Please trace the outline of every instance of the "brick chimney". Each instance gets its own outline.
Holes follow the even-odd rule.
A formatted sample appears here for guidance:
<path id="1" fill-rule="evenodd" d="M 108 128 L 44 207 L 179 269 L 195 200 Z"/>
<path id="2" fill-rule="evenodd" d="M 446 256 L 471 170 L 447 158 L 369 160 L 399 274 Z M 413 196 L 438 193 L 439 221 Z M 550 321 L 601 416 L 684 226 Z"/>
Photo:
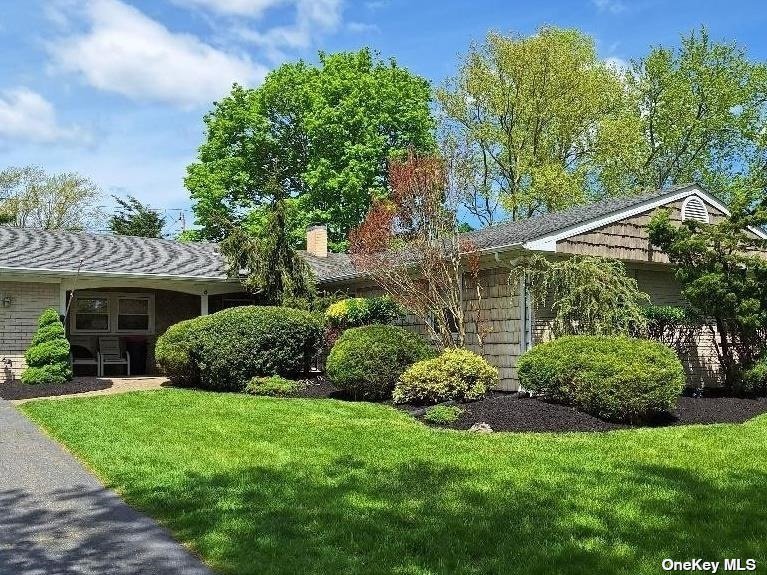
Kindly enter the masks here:
<path id="1" fill-rule="evenodd" d="M 323 225 L 317 225 L 307 228 L 306 235 L 306 249 L 307 253 L 315 257 L 324 258 L 328 256 L 328 239 L 327 226 Z"/>

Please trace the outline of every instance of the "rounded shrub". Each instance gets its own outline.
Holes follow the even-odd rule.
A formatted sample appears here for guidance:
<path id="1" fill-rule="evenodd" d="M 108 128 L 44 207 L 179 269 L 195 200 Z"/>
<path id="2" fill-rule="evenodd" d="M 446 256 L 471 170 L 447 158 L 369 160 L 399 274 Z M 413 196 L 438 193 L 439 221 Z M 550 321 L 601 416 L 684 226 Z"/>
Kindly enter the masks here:
<path id="1" fill-rule="evenodd" d="M 396 403 L 438 403 L 448 401 L 472 401 L 481 398 L 489 389 L 499 384 L 499 372 L 480 356 L 465 349 L 448 349 L 437 357 L 421 361 L 408 368 L 399 379 L 393 391 L 393 398 Z"/>
<path id="2" fill-rule="evenodd" d="M 646 419 L 657 413 L 673 409 L 685 383 L 684 369 L 679 359 L 671 349 L 655 341 L 622 337 L 589 336 L 568 336 L 535 346 L 520 358 L 517 365 L 519 380 L 522 387 L 551 401 L 572 405 L 578 409 L 607 420 L 638 422 Z"/>
<path id="3" fill-rule="evenodd" d="M 289 397 L 294 396 L 301 390 L 301 383 L 279 376 L 270 376 L 268 377 L 256 377 L 251 379 L 246 386 L 245 392 L 254 395 L 278 397 Z"/>
<path id="4" fill-rule="evenodd" d="M 744 371 L 740 379 L 735 386 L 735 392 L 739 395 L 744 395 L 748 396 L 755 395 L 764 395 L 767 391 L 767 356 L 754 363 L 749 369 Z"/>
<path id="5" fill-rule="evenodd" d="M 347 328 L 378 324 L 390 324 L 404 316 L 404 309 L 389 296 L 378 296 L 380 297 L 363 298 L 363 297 L 343 299 L 330 305 L 325 312 L 325 318 L 330 328 Z"/>
<path id="6" fill-rule="evenodd" d="M 204 316 L 188 320 L 182 321 L 169 327 L 158 339 L 155 346 L 155 360 L 159 368 L 171 381 L 174 385 L 194 387 L 200 385 L 200 372 L 198 364 L 193 355 L 196 348 L 197 338 L 197 333 L 202 331 L 210 316 Z"/>
<path id="7" fill-rule="evenodd" d="M 32 339 L 31 345 L 24 354 L 27 368 L 22 374 L 21 379 L 24 384 L 59 384 L 64 383 L 72 379 L 72 372 L 69 358 L 70 346 L 65 334 L 65 330 L 58 313 L 55 309 L 50 308 L 43 311 L 38 321 L 38 328 Z"/>
<path id="8" fill-rule="evenodd" d="M 428 408 L 425 412 L 423 417 L 425 420 L 435 424 L 446 425 L 453 423 L 458 419 L 463 412 L 463 410 L 456 406 L 440 405 L 436 405 Z"/>
<path id="9" fill-rule="evenodd" d="M 336 342 L 331 351 L 326 363 L 326 372 L 333 384 L 355 398 L 374 400 L 389 398 L 400 375 L 413 363 L 435 356 L 435 351 L 417 334 L 400 327 L 381 325 L 373 325 L 346 330 Z"/>
<path id="10" fill-rule="evenodd" d="M 225 391 L 242 391 L 249 380 L 254 377 L 275 375 L 292 376 L 304 374 L 310 369 L 311 361 L 321 342 L 322 324 L 316 315 L 306 311 L 289 308 L 246 306 L 224 310 L 208 316 L 192 319 L 172 327 L 158 339 L 155 353 L 159 367 L 170 379 L 188 385 L 196 385 L 206 389 Z"/>

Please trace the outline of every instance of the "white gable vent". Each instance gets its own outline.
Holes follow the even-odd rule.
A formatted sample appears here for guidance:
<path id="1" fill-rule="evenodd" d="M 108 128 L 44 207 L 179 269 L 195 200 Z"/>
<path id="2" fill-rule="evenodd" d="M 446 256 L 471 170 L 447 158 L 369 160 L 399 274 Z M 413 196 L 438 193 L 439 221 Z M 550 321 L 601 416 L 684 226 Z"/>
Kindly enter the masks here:
<path id="1" fill-rule="evenodd" d="M 682 221 L 691 220 L 708 224 L 710 220 L 709 213 L 705 204 L 698 196 L 690 196 L 683 201 L 682 208 Z"/>

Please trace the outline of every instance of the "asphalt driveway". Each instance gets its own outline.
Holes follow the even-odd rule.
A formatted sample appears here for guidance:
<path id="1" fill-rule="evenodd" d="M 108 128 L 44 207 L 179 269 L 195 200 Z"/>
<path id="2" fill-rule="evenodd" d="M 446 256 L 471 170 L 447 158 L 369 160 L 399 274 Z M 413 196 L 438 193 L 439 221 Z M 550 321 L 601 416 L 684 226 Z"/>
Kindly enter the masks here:
<path id="1" fill-rule="evenodd" d="M 22 415 L 8 402 L 0 399 L 0 575 L 99 575 L 110 574 L 133 575 L 212 575 L 211 571 L 190 554 L 154 521 L 130 508 L 113 492 L 107 489 L 78 462 Z"/>

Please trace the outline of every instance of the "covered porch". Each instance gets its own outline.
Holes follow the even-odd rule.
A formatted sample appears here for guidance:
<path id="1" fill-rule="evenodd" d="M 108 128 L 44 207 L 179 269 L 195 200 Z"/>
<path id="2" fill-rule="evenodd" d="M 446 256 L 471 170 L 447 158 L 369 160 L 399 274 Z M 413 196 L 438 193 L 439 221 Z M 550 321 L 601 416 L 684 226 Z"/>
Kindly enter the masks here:
<path id="1" fill-rule="evenodd" d="M 157 374 L 154 351 L 157 338 L 175 323 L 231 307 L 255 303 L 254 297 L 242 291 L 238 283 L 226 282 L 207 283 L 202 285 L 198 282 L 161 282 L 79 278 L 76 284 L 62 281 L 60 288 L 60 312 L 65 320 L 66 333 L 71 345 L 74 376 L 87 376 L 103 378 L 152 376 Z"/>

